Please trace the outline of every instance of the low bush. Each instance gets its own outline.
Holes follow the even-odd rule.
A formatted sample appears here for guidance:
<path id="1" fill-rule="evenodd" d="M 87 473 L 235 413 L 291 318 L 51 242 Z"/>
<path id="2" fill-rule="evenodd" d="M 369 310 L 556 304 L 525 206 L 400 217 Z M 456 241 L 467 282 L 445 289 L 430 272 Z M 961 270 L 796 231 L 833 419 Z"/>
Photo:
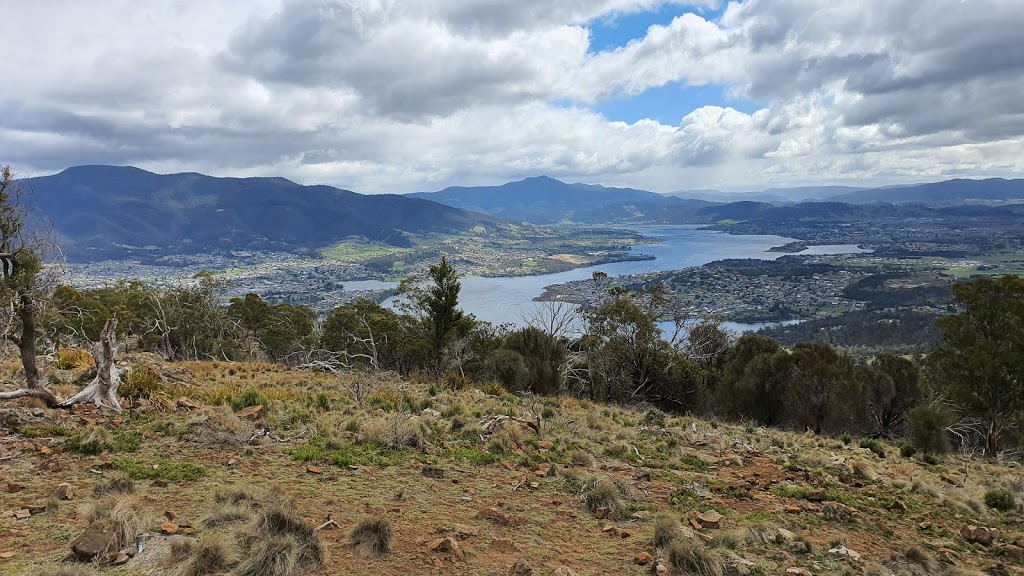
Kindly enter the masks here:
<path id="1" fill-rule="evenodd" d="M 1003 488 L 998 488 L 986 491 L 984 498 L 985 505 L 991 508 L 1004 512 L 1010 512 L 1016 509 L 1016 504 L 1014 495 L 1010 490 Z"/>

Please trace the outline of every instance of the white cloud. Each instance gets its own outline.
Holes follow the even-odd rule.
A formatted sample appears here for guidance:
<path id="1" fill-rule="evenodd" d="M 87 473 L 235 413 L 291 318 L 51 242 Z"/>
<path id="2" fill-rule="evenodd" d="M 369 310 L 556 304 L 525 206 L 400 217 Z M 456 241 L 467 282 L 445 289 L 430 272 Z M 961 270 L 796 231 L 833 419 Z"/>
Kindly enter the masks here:
<path id="1" fill-rule="evenodd" d="M 5 42 L 18 56 L 0 61 L 0 73 L 12 80 L 0 98 L 0 159 L 39 173 L 84 163 L 134 164 L 157 170 L 194 170 L 223 175 L 279 175 L 366 191 L 410 191 L 460 184 L 492 183 L 541 173 L 569 179 L 653 188 L 742 187 L 848 181 L 879 183 L 970 175 L 1023 175 L 1024 161 L 1018 153 L 1024 133 L 1024 55 L 1017 42 L 1024 19 L 1018 0 L 751 0 L 730 3 L 717 21 L 707 18 L 716 1 L 610 0 L 316 0 L 104 1 L 102 8 L 69 0 L 5 5 Z M 667 84 L 711 85 L 761 108 L 748 114 L 716 102 L 679 112 L 679 123 L 617 122 L 592 110 L 606 98 L 633 95 Z M 669 5 L 688 5 L 696 9 L 618 49 L 592 52 L 589 28 L 594 21 Z"/>

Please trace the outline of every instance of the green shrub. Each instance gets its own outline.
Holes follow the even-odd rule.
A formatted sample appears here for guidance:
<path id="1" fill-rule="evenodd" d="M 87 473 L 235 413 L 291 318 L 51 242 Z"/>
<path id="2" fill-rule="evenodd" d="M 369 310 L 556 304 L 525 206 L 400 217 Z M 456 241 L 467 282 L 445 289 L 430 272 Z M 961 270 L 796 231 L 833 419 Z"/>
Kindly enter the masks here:
<path id="1" fill-rule="evenodd" d="M 371 408 L 383 410 L 386 412 L 395 412 L 401 404 L 401 397 L 394 390 L 385 388 L 375 391 L 367 397 L 367 403 Z"/>
<path id="2" fill-rule="evenodd" d="M 1010 490 L 1003 488 L 987 490 L 984 497 L 985 506 L 1004 512 L 1009 512 L 1016 509 L 1016 504 L 1014 496 Z"/>
<path id="3" fill-rule="evenodd" d="M 496 380 L 493 380 L 481 386 L 481 391 L 489 395 L 502 397 L 508 394 L 508 391 L 500 381 Z"/>
<path id="4" fill-rule="evenodd" d="M 455 372 L 448 372 L 441 381 L 442 386 L 452 390 L 463 390 L 469 388 L 471 384 L 471 380 L 462 374 Z"/>
<path id="5" fill-rule="evenodd" d="M 331 410 L 331 399 L 326 393 L 320 392 L 311 398 L 309 404 L 311 408 L 320 410 L 326 412 Z"/>
<path id="6" fill-rule="evenodd" d="M 128 374 L 126 378 L 121 382 L 118 388 L 118 393 L 125 398 L 137 399 L 142 398 L 149 399 L 153 398 L 163 391 L 164 387 L 156 371 L 151 367 L 147 365 L 135 366 Z"/>
<path id="7" fill-rule="evenodd" d="M 910 458 L 917 453 L 917 449 L 913 445 L 907 444 L 903 444 L 900 449 L 901 456 L 904 458 Z"/>
<path id="8" fill-rule="evenodd" d="M 645 426 L 663 428 L 665 427 L 666 419 L 665 413 L 655 408 L 652 408 L 647 411 L 644 416 L 642 421 Z"/>
<path id="9" fill-rule="evenodd" d="M 256 406 L 260 405 L 265 407 L 269 405 L 269 399 L 259 391 L 253 388 L 248 388 L 237 395 L 233 395 L 231 399 L 232 408 L 237 411 L 247 407 Z"/>
<path id="10" fill-rule="evenodd" d="M 908 428 L 911 444 L 919 451 L 927 455 L 934 455 L 945 454 L 949 449 L 949 442 L 947 429 L 952 421 L 951 416 L 941 407 L 934 405 L 922 405 L 912 410 L 908 415 Z"/>
<path id="11" fill-rule="evenodd" d="M 884 448 L 879 441 L 872 439 L 863 439 L 860 443 L 860 447 L 869 450 L 880 458 L 886 458 L 886 453 Z"/>

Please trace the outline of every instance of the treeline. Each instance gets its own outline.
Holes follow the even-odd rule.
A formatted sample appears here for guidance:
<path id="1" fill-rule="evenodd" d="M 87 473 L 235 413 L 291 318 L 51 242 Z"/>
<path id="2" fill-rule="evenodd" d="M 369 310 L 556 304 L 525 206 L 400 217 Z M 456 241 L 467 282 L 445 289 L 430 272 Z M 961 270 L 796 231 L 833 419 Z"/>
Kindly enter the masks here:
<path id="1" fill-rule="evenodd" d="M 44 325 L 56 344 L 77 338 L 94 339 L 108 317 L 117 316 L 137 347 L 175 359 L 212 358 L 234 360 L 262 358 L 319 369 L 388 371 L 456 387 L 490 383 L 488 390 L 547 395 L 568 394 L 611 402 L 646 403 L 667 410 L 833 434 L 849 433 L 910 438 L 919 449 L 934 452 L 949 448 L 950 441 L 981 446 L 989 456 L 1024 444 L 1021 434 L 1024 394 L 1024 280 L 1014 277 L 957 284 L 952 288 L 959 313 L 935 322 L 936 343 L 916 359 L 885 353 L 860 361 L 828 343 L 798 343 L 787 348 L 772 338 L 750 333 L 734 340 L 714 321 L 692 318 L 678 310 L 671 335 L 658 326 L 668 304 L 658 287 L 639 294 L 612 287 L 600 304 L 586 311 L 558 303 L 542 303 L 524 328 L 480 322 L 459 308 L 460 283 L 453 268 L 443 256 L 425 283 L 403 283 L 399 290 L 403 303 L 395 310 L 366 299 L 340 306 L 321 320 L 307 307 L 269 303 L 253 293 L 221 305 L 218 284 L 210 274 L 199 277 L 193 286 L 160 291 L 133 281 L 104 289 L 83 291 L 61 286 L 54 294 L 57 311 Z M 870 330 L 885 332 L 893 324 L 876 324 Z M 608 280 L 599 273 L 592 280 L 600 285 Z"/>

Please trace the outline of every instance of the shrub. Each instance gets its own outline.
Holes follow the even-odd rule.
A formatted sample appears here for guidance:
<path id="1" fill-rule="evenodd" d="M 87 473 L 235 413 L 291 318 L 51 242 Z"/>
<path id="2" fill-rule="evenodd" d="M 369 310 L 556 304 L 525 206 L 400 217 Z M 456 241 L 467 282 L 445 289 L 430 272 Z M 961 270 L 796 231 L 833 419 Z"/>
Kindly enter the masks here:
<path id="1" fill-rule="evenodd" d="M 668 548 L 667 560 L 673 574 L 682 574 L 696 576 L 723 576 L 723 564 L 717 553 L 689 539 L 678 539 Z"/>
<path id="2" fill-rule="evenodd" d="M 236 411 L 248 407 L 260 405 L 266 407 L 269 403 L 268 398 L 258 390 L 253 388 L 247 388 L 237 396 L 233 395 L 231 399 L 232 408 Z"/>
<path id="3" fill-rule="evenodd" d="M 455 372 L 448 372 L 443 378 L 441 382 L 442 386 L 452 390 L 463 390 L 469 388 L 471 384 L 471 380 L 462 374 Z"/>
<path id="4" fill-rule="evenodd" d="M 395 412 L 401 404 L 401 398 L 396 391 L 388 388 L 384 388 L 374 392 L 367 397 L 367 403 L 371 408 L 383 410 L 386 412 Z"/>
<path id="5" fill-rule="evenodd" d="M 900 451 L 901 457 L 909 459 L 917 453 L 917 448 L 909 444 L 905 444 L 900 447 Z"/>
<path id="6" fill-rule="evenodd" d="M 501 397 L 509 393 L 504 385 L 499 380 L 491 380 L 480 387 L 481 391 L 489 395 Z"/>
<path id="7" fill-rule="evenodd" d="M 919 451 L 927 455 L 939 455 L 948 452 L 949 446 L 947 429 L 952 420 L 948 412 L 936 405 L 922 405 L 911 411 L 908 415 L 908 427 L 911 444 Z"/>
<path id="8" fill-rule="evenodd" d="M 90 352 L 84 349 L 77 348 L 75 349 L 62 349 L 58 351 L 53 363 L 54 367 L 61 370 L 71 370 L 79 372 L 85 372 L 95 369 L 95 361 Z"/>
<path id="9" fill-rule="evenodd" d="M 356 525 L 349 536 L 349 544 L 355 548 L 362 554 L 369 557 L 378 557 L 390 553 L 391 549 L 392 535 L 391 525 L 387 521 L 378 519 L 363 521 Z"/>
<path id="10" fill-rule="evenodd" d="M 852 441 L 852 437 L 848 434 L 844 434 L 840 436 L 840 439 L 844 445 L 850 445 Z"/>
<path id="11" fill-rule="evenodd" d="M 666 417 L 665 413 L 655 408 L 651 408 L 645 413 L 642 421 L 645 426 L 653 427 L 664 428 L 666 423 Z"/>
<path id="12" fill-rule="evenodd" d="M 869 450 L 880 458 L 886 458 L 886 453 L 883 447 L 880 442 L 874 439 L 865 439 L 860 442 L 860 447 Z"/>
<path id="13" fill-rule="evenodd" d="M 1016 509 L 1016 504 L 1014 495 L 1010 490 L 1003 488 L 987 490 L 984 497 L 985 506 L 1004 512 L 1009 512 Z"/>
<path id="14" fill-rule="evenodd" d="M 526 359 L 518 352 L 505 348 L 501 348 L 491 353 L 485 360 L 485 373 L 491 377 L 499 381 L 507 388 L 513 390 L 523 390 L 528 387 L 531 374 Z"/>
<path id="15" fill-rule="evenodd" d="M 331 410 L 331 399 L 326 393 L 320 392 L 311 398 L 309 404 L 311 408 L 317 409 L 326 412 Z"/>
<path id="16" fill-rule="evenodd" d="M 159 395 L 163 390 L 163 386 L 156 371 L 151 367 L 147 365 L 135 366 L 127 375 L 118 388 L 118 393 L 125 398 L 137 399 L 142 398 L 149 399 Z"/>

